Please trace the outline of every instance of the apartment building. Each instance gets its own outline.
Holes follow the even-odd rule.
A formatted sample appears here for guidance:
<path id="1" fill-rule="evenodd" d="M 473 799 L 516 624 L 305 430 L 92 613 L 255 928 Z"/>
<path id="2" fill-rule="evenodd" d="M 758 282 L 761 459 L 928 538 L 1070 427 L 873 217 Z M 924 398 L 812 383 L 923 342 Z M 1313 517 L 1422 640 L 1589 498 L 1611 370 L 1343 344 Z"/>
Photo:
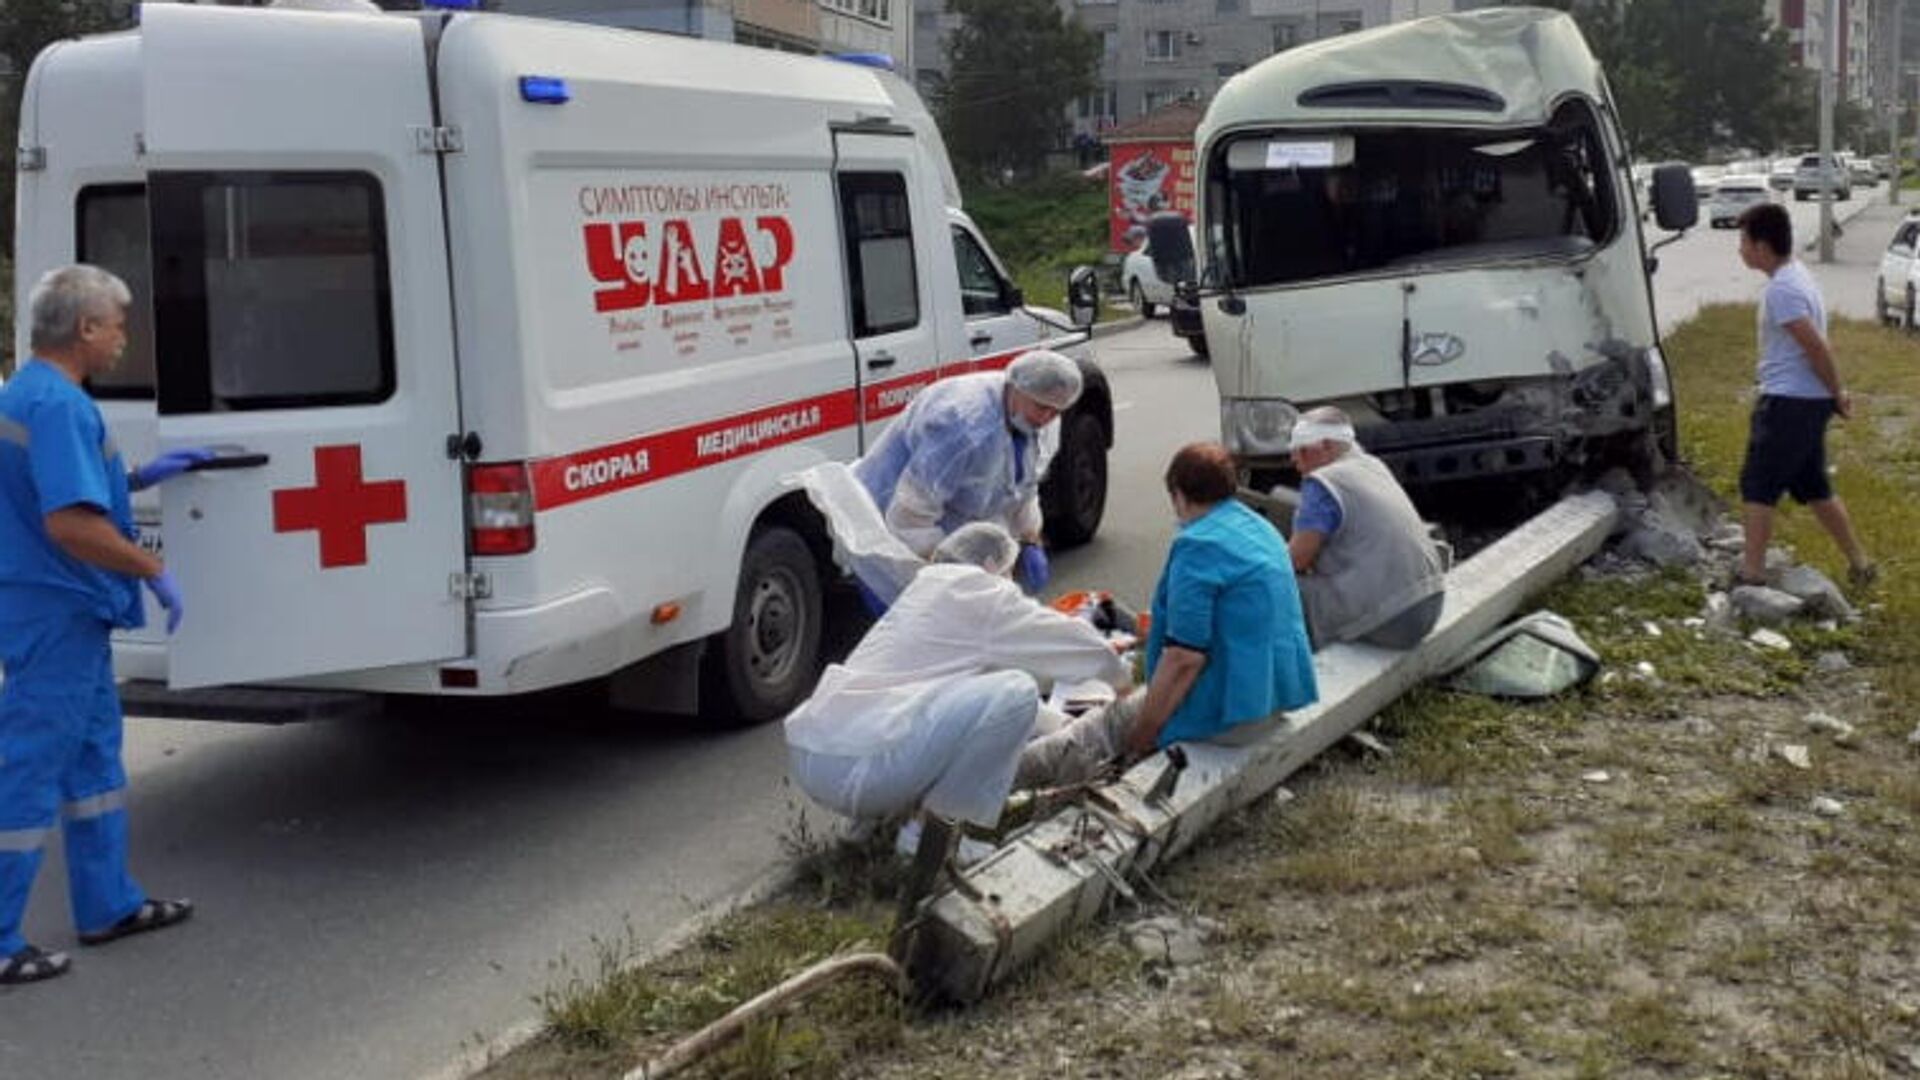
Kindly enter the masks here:
<path id="1" fill-rule="evenodd" d="M 1169 102 L 1184 99 L 1207 101 L 1229 77 L 1274 53 L 1315 40 L 1404 19 L 1495 5 L 1493 0 L 1058 0 L 1064 13 L 1101 37 L 1103 48 L 1097 89 L 1071 108 L 1071 133 L 1078 142 L 1094 139 L 1121 122 L 1141 116 Z M 924 92 L 937 88 L 946 66 L 945 39 L 959 24 L 959 17 L 936 6 L 941 0 L 927 0 L 915 16 L 915 75 Z"/>

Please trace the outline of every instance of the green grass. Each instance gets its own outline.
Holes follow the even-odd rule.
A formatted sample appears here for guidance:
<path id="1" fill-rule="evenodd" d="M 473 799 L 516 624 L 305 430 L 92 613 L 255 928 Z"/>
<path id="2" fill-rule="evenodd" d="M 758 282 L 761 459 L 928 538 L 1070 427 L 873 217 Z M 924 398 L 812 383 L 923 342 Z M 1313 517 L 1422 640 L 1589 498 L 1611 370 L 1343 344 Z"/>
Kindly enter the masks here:
<path id="1" fill-rule="evenodd" d="M 1059 173 L 1012 187 L 982 187 L 964 192 L 964 206 L 1008 268 L 1030 303 L 1063 308 L 1066 276 L 1076 265 L 1097 265 L 1107 253 L 1107 185 L 1105 180 L 1088 180 L 1073 173 Z"/>

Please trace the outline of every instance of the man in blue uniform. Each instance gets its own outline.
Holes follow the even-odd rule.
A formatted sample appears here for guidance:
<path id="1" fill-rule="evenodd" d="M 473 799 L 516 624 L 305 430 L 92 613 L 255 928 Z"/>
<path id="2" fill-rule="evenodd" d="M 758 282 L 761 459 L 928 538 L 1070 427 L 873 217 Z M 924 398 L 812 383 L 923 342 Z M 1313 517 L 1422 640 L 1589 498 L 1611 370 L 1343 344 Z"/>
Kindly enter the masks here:
<path id="1" fill-rule="evenodd" d="M 182 597 L 158 557 L 136 545 L 128 492 L 182 472 L 207 453 L 195 450 L 166 454 L 129 476 L 96 406 L 82 388 L 84 380 L 111 371 L 125 348 L 128 289 L 118 278 L 93 266 L 75 265 L 50 272 L 35 285 L 29 300 L 33 356 L 0 391 L 0 668 L 6 680 L 0 686 L 0 985 L 37 981 L 65 973 L 69 958 L 28 945 L 21 933 L 28 897 L 55 821 L 63 821 L 73 918 L 82 944 L 96 944 L 181 922 L 193 911 L 188 901 L 149 899 L 128 874 L 121 712 L 112 673 L 109 633 L 143 625 L 142 581 L 166 610 L 170 633 L 182 617 Z"/>

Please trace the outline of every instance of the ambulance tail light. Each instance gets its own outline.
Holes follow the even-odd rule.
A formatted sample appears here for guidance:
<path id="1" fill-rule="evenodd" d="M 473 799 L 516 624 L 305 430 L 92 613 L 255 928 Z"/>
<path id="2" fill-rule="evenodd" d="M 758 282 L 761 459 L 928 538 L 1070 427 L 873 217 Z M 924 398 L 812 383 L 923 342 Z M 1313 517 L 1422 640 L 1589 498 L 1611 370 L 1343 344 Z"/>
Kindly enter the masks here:
<path id="1" fill-rule="evenodd" d="M 534 509 L 531 482 L 526 464 L 519 462 L 469 465 L 467 473 L 469 544 L 471 554 L 492 556 L 526 554 L 535 548 Z"/>

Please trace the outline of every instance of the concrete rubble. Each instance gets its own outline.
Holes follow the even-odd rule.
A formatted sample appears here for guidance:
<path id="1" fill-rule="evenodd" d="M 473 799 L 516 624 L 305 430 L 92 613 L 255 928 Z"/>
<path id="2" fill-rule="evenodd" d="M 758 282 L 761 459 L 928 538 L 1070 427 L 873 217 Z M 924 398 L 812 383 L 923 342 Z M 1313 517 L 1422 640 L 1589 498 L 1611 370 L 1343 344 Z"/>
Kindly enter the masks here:
<path id="1" fill-rule="evenodd" d="M 1808 617 L 1820 619 L 1850 620 L 1858 617 L 1856 611 L 1835 583 L 1815 568 L 1803 565 L 1793 565 L 1781 571 L 1773 583 L 1777 589 L 1802 601 L 1804 611 Z"/>
<path id="2" fill-rule="evenodd" d="M 1845 654 L 1836 650 L 1822 651 L 1816 658 L 1814 665 L 1817 672 L 1824 674 L 1837 674 L 1853 669 L 1853 664 Z"/>
<path id="3" fill-rule="evenodd" d="M 1199 963 L 1206 958 L 1208 947 L 1224 933 L 1224 925 L 1210 918 L 1163 915 L 1140 920 L 1127 926 L 1123 932 L 1128 945 L 1148 963 L 1174 967 L 1184 967 Z"/>
<path id="4" fill-rule="evenodd" d="M 1806 602 L 1791 594 L 1767 586 L 1749 585 L 1738 585 L 1729 592 L 1730 603 L 1738 614 L 1753 622 L 1770 626 L 1783 624 L 1801 613 L 1806 607 Z"/>
<path id="5" fill-rule="evenodd" d="M 1857 732 L 1854 725 L 1823 712 L 1816 711 L 1808 714 L 1803 721 L 1809 730 L 1830 734 L 1836 743 L 1846 743 L 1852 740 Z"/>

